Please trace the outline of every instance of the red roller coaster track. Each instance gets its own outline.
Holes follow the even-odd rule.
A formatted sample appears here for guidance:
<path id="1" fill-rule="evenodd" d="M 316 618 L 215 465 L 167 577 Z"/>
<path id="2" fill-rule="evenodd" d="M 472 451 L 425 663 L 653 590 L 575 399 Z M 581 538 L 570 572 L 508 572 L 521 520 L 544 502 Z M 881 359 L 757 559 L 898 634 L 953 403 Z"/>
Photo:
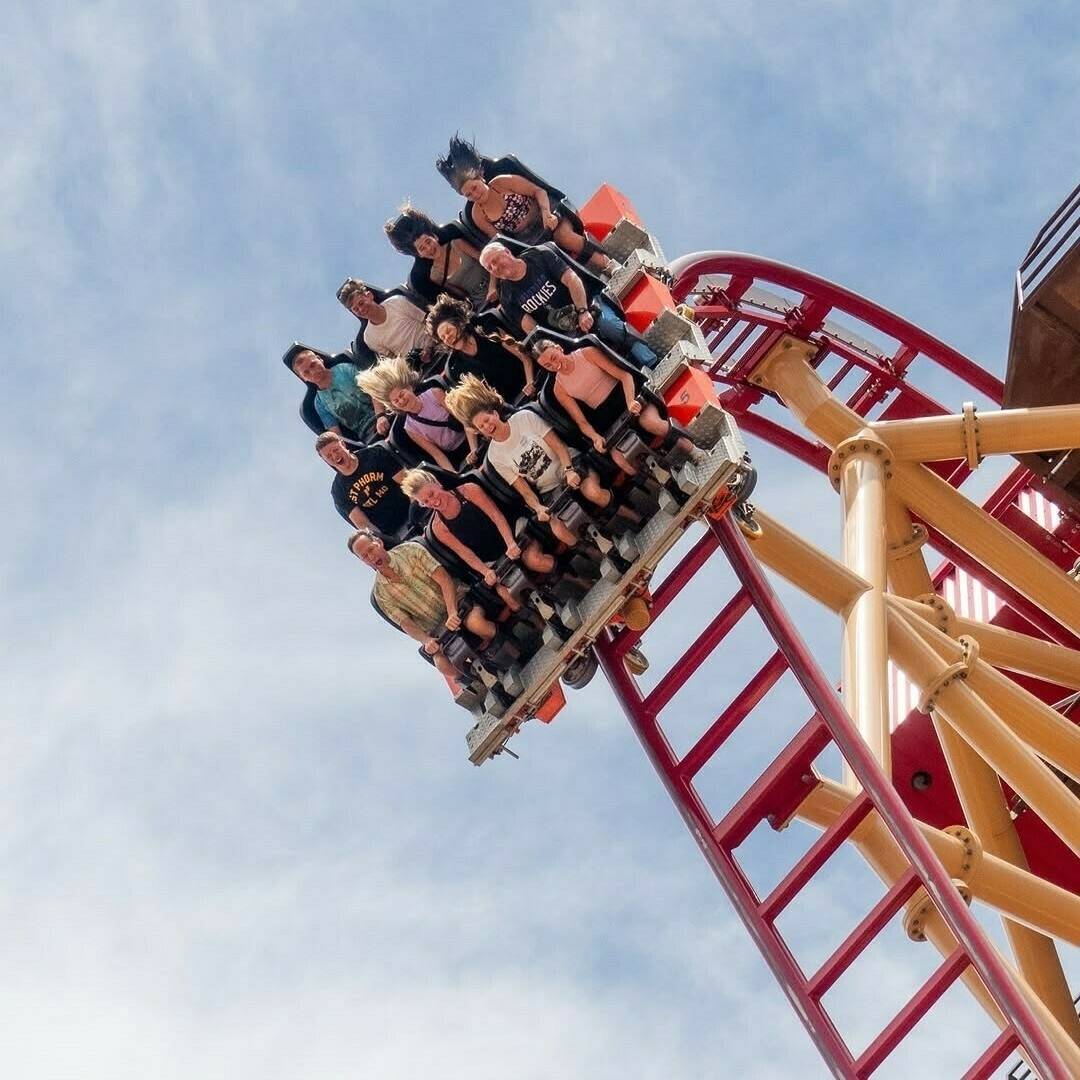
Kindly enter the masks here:
<path id="1" fill-rule="evenodd" d="M 742 254 L 710 251 L 674 262 L 675 298 L 690 307 L 713 356 L 708 371 L 743 433 L 778 448 L 833 480 L 853 521 L 864 489 L 888 509 L 863 555 L 858 526 L 853 559 L 830 560 L 761 508 L 762 540 L 748 542 L 730 517 L 710 527 L 656 588 L 652 636 L 691 582 L 699 599 L 709 557 L 721 551 L 735 573 L 734 595 L 718 597 L 715 617 L 646 691 L 628 675 L 619 659 L 641 636 L 625 630 L 599 643 L 602 666 L 642 744 L 699 846 L 836 1077 L 868 1077 L 878 1068 L 955 981 L 962 979 L 1001 1029 L 964 1075 L 987 1078 L 1016 1050 L 1044 1078 L 1079 1076 L 1075 1016 L 1056 958 L 1047 959 L 1041 941 L 1077 940 L 1069 926 L 1080 891 L 1077 833 L 1059 824 L 1075 799 L 1075 771 L 1050 758 L 1038 738 L 1006 733 L 990 720 L 986 744 L 968 731 L 961 747 L 950 733 L 968 714 L 1015 692 L 1043 725 L 1067 714 L 1079 683 L 1054 673 L 1080 670 L 1080 603 L 1068 615 L 1077 585 L 1066 573 L 1080 558 L 1080 520 L 1069 506 L 1054 507 L 1028 469 L 1015 466 L 980 503 L 961 500 L 993 435 L 983 414 L 1002 405 L 1003 382 L 935 338 L 856 294 L 792 267 Z M 822 1000 L 900 912 L 911 940 L 931 940 L 943 954 L 939 967 L 858 1053 L 851 1049 Z M 866 626 L 889 623 L 889 667 L 869 690 L 854 687 L 843 702 L 822 669 L 821 648 L 809 649 L 760 567 L 764 562 L 827 605 L 829 589 L 852 594 L 835 608 L 857 608 L 879 556 L 888 567 L 888 583 L 850 631 L 851 672 L 863 672 Z M 850 838 L 885 882 L 885 893 L 824 962 L 807 974 L 777 922 Z M 785 676 L 799 684 L 807 704 L 806 721 L 753 781 L 715 797 L 706 780 L 741 730 L 775 726 L 769 694 Z M 763 822 L 779 829 L 796 816 L 823 830 L 771 889 L 758 891 L 740 860 L 740 848 Z M 740 650 L 719 679 L 709 659 L 725 653 L 750 621 L 768 632 L 760 664 Z M 1001 911 L 1017 957 L 1006 961 L 969 905 L 973 899 Z M 886 747 L 877 754 L 856 715 L 875 695 L 889 707 Z M 959 449 L 919 454 L 921 423 L 938 416 Z M 1016 849 L 992 844 L 980 826 L 1003 815 L 1013 823 Z M 827 778 L 821 757 L 838 751 L 845 769 L 841 780 Z M 998 660 L 994 648 L 1026 650 L 1046 659 Z M 943 673 L 921 678 L 920 662 L 937 655 Z M 897 661 L 891 645 L 910 638 L 911 662 Z M 668 729 L 696 723 L 687 748 Z M 943 560 L 935 572 L 924 568 L 924 543 Z M 700 722 L 687 718 L 688 701 L 706 710 Z M 852 472 L 860 454 L 871 459 L 864 473 Z M 1075 763 L 1071 742 L 1060 754 Z M 905 582 L 928 582 L 916 594 Z M 737 689 L 718 700 L 737 675 Z M 857 476 L 877 477 L 861 489 Z"/>

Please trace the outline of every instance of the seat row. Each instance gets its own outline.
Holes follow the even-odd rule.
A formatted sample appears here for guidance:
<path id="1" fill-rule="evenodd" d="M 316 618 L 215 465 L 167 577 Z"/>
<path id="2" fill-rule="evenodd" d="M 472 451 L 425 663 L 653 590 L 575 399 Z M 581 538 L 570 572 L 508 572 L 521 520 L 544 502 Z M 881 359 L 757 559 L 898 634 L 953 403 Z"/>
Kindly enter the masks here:
<path id="1" fill-rule="evenodd" d="M 294 341 L 282 361 L 306 386 L 300 416 L 317 435 L 316 451 L 333 470 L 332 497 L 338 512 L 354 526 L 348 549 L 376 572 L 371 604 L 386 620 L 414 638 L 476 720 L 469 744 L 473 761 L 499 751 L 506 737 L 550 698 L 553 677 L 577 687 L 596 669 L 590 642 L 613 618 L 639 632 L 648 624 L 650 568 L 687 522 L 723 498 L 729 504 L 749 473 L 740 442 L 716 404 L 680 390 L 681 418 L 669 416 L 668 390 L 708 354 L 700 335 L 667 298 L 636 319 L 622 301 L 647 287 L 666 294 L 663 254 L 616 192 L 601 188 L 602 202 L 630 213 L 592 232 L 564 196 L 512 158 L 485 159 L 456 137 L 438 169 L 470 201 L 457 224 L 442 228 L 409 205 L 385 227 L 392 244 L 414 258 L 407 283 L 387 291 L 350 277 L 338 289 L 338 299 L 361 324 L 349 348 L 334 354 Z M 638 649 L 629 649 L 627 667 L 638 673 L 648 664 Z"/>

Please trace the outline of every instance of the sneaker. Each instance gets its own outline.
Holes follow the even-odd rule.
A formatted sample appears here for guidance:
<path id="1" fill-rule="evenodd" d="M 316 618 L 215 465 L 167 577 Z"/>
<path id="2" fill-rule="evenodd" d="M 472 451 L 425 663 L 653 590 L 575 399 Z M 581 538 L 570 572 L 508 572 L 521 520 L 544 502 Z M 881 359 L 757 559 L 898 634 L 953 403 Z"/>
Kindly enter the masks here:
<path id="1" fill-rule="evenodd" d="M 649 661 L 640 648 L 640 646 L 634 645 L 625 654 L 623 658 L 623 662 L 626 669 L 631 675 L 637 676 L 642 674 L 648 670 L 649 666 Z"/>

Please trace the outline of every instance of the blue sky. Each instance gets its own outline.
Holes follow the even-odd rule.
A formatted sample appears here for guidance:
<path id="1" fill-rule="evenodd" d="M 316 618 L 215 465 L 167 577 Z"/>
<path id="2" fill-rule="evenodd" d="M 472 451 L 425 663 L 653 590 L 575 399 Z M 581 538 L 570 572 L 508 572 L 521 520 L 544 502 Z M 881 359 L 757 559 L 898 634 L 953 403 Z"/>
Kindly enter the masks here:
<path id="1" fill-rule="evenodd" d="M 802 2 L 699 4 L 484 5 L 131 3 L 17 3 L 2 14 L 0 304 L 10 362 L 2 405 L 6 523 L 0 539 L 4 669 L 0 745 L 0 998 L 5 1018 L 0 1073 L 10 1078 L 367 1077 L 572 1078 L 825 1075 L 824 1069 L 703 863 L 601 682 L 576 696 L 556 724 L 518 739 L 523 758 L 473 769 L 464 757 L 464 720 L 403 639 L 387 634 L 367 606 L 368 572 L 346 553 L 325 470 L 296 414 L 299 387 L 277 359 L 292 339 L 343 348 L 355 325 L 332 295 L 348 273 L 391 286 L 408 268 L 380 232 L 405 195 L 442 221 L 460 205 L 432 165 L 456 129 L 490 153 L 514 152 L 581 202 L 604 180 L 628 194 L 669 255 L 714 248 L 749 251 L 802 266 L 879 301 L 1003 374 L 1014 269 L 1039 225 L 1080 177 L 1080 49 L 1071 12 L 1056 4 Z M 782 466 L 763 473 L 759 501 L 771 509 L 796 493 Z M 828 486 L 801 500 L 825 535 L 836 513 Z"/>

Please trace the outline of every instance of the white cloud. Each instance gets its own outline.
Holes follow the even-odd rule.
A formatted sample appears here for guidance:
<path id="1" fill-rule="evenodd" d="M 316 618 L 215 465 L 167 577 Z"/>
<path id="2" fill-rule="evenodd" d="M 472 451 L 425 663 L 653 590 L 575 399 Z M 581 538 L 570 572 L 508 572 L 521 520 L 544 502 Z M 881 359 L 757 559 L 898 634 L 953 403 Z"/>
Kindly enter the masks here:
<path id="1" fill-rule="evenodd" d="M 547 728 L 535 725 L 516 741 L 525 757 L 473 769 L 464 758 L 466 720 L 404 639 L 388 633 L 367 608 L 367 572 L 346 554 L 327 475 L 296 419 L 297 388 L 276 358 L 294 337 L 340 347 L 354 329 L 331 295 L 346 272 L 392 283 L 405 269 L 377 231 L 404 193 L 446 218 L 458 202 L 430 165 L 457 127 L 494 152 L 515 151 L 582 201 L 602 178 L 629 192 L 672 254 L 714 240 L 852 272 L 856 289 L 879 283 L 953 328 L 1011 265 L 993 231 L 954 295 L 921 240 L 935 227 L 939 252 L 982 229 L 988 199 L 1025 239 L 1039 200 L 1062 195 L 1044 174 L 1076 155 L 1058 145 L 1075 103 L 1065 56 L 1043 62 L 1037 91 L 1010 76 L 1011 10 L 994 4 L 978 26 L 956 4 L 918 15 L 890 4 L 872 17 L 853 4 L 728 5 L 720 18 L 680 2 L 664 10 L 605 5 L 491 16 L 445 3 L 424 16 L 395 7 L 145 7 L 117 1 L 6 14 L 0 261 L 9 373 L 19 391 L 3 395 L 3 698 L 0 910 L 6 923 L 3 1075 L 23 1078 L 157 1076 L 701 1076 L 723 1063 L 755 1080 L 826 1072 L 704 866 L 599 680 Z M 796 514 L 834 513 L 832 493 L 791 487 L 783 464 L 769 462 L 759 496 Z M 1059 154 L 1049 170 L 1009 163 L 1009 146 L 1035 155 Z M 1036 36 L 1014 70 L 1029 73 L 1051 43 Z M 1038 98 L 1056 93 L 1061 112 L 1038 122 Z"/>

